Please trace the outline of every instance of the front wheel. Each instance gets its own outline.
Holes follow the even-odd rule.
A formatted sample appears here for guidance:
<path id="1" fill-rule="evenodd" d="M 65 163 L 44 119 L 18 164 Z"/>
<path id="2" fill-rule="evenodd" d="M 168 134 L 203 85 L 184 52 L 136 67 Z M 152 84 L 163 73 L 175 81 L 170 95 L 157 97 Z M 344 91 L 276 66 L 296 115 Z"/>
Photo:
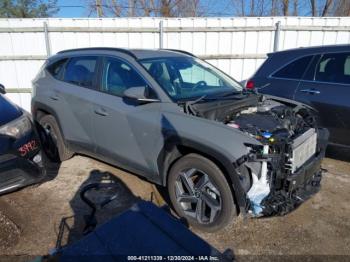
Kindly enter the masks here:
<path id="1" fill-rule="evenodd" d="M 211 232 L 217 231 L 230 223 L 236 214 L 236 209 L 231 189 L 222 171 L 210 160 L 197 154 L 189 154 L 177 161 L 171 169 L 168 178 L 168 190 L 170 198 L 174 208 L 179 215 L 187 220 L 189 224 L 204 231 Z"/>
<path id="2" fill-rule="evenodd" d="M 70 159 L 74 153 L 67 148 L 64 141 L 57 123 L 54 117 L 50 115 L 45 115 L 39 119 L 39 123 L 41 131 L 41 138 L 43 146 L 44 151 L 51 161 L 57 162 L 61 162 Z"/>

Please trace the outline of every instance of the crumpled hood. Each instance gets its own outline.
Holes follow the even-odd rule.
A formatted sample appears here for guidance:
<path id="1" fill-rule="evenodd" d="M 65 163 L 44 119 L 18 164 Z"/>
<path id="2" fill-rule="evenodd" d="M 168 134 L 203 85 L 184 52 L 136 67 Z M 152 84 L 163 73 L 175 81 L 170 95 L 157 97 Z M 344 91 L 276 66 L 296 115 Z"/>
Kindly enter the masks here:
<path id="1" fill-rule="evenodd" d="M 0 126 L 1 126 L 21 116 L 22 114 L 22 112 L 19 107 L 14 104 L 8 100 L 5 96 L 1 95 L 0 96 Z"/>

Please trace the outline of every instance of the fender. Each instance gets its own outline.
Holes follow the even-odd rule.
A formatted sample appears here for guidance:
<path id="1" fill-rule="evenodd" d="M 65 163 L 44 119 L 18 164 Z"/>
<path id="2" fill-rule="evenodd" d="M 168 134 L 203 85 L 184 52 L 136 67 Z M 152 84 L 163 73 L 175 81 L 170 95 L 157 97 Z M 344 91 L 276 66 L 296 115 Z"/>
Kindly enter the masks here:
<path id="1" fill-rule="evenodd" d="M 32 107 L 32 114 L 34 122 L 38 123 L 37 115 L 37 111 L 41 110 L 47 112 L 54 117 L 57 123 L 61 133 L 62 137 L 67 144 L 70 145 L 69 141 L 66 140 L 63 132 L 61 127 L 61 123 L 59 118 L 55 111 L 45 104 L 35 101 L 37 102 L 33 102 Z"/>
<path id="2" fill-rule="evenodd" d="M 165 146 L 160 154 L 158 158 L 158 164 L 164 164 L 159 166 L 161 177 L 162 182 L 161 182 L 164 187 L 167 183 L 167 177 L 168 171 L 171 165 L 178 159 L 183 155 L 179 149 L 181 147 L 189 148 L 192 152 L 196 152 L 202 155 L 214 160 L 214 162 L 220 163 L 220 166 L 223 170 L 224 174 L 228 180 L 231 184 L 233 190 L 233 194 L 235 198 L 241 212 L 245 212 L 246 202 L 246 195 L 242 187 L 237 173 L 235 169 L 235 165 L 236 159 L 231 159 L 226 156 L 217 150 L 211 148 L 206 145 L 189 139 L 183 138 L 170 137 L 166 141 Z"/>

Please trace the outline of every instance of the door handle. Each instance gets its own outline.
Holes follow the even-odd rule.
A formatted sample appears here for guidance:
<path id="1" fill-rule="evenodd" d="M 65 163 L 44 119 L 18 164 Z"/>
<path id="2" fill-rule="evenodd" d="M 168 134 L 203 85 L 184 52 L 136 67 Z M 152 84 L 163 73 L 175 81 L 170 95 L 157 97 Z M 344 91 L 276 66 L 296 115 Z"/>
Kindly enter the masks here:
<path id="1" fill-rule="evenodd" d="M 320 94 L 321 92 L 317 90 L 313 89 L 304 89 L 299 91 L 311 94 Z"/>
<path id="2" fill-rule="evenodd" d="M 95 114 L 102 116 L 108 116 L 109 115 L 107 111 L 105 109 L 99 108 L 101 109 L 96 109 L 94 110 Z"/>
<path id="3" fill-rule="evenodd" d="M 57 95 L 53 95 L 49 97 L 51 98 L 50 99 L 55 101 L 59 100 L 59 97 Z"/>

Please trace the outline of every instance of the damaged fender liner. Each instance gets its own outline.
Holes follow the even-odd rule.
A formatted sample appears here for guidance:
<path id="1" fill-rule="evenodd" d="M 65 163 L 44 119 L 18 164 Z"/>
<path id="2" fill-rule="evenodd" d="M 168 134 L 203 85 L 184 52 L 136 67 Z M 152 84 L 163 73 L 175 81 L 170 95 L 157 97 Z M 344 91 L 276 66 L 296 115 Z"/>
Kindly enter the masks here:
<path id="1" fill-rule="evenodd" d="M 295 209 L 306 200 L 319 191 L 322 174 L 321 162 L 325 154 L 329 133 L 327 129 L 318 129 L 317 150 L 316 154 L 308 160 L 295 172 L 291 174 L 286 174 L 278 170 L 281 177 L 279 177 L 279 183 L 276 183 L 276 176 L 270 176 L 266 181 L 266 177 L 261 176 L 257 182 L 256 178 L 252 188 L 246 193 L 246 212 L 247 212 L 254 217 L 278 215 L 284 215 Z M 248 161 L 266 161 L 266 158 L 258 157 L 254 159 L 244 158 Z M 256 184 L 255 188 L 253 188 L 255 182 Z M 274 167 L 278 169 L 278 165 Z"/>

